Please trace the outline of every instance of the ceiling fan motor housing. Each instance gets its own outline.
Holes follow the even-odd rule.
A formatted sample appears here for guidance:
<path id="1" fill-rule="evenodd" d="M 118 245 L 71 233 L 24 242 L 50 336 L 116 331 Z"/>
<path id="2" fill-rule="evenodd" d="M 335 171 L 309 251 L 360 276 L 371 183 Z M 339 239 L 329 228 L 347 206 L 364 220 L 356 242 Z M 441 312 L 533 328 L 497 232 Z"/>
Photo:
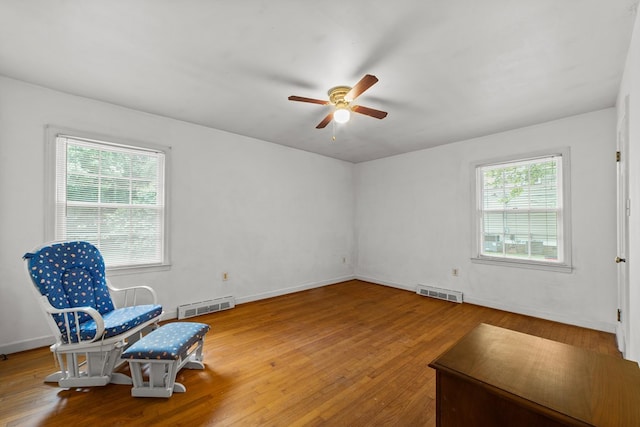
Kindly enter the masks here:
<path id="1" fill-rule="evenodd" d="M 331 88 L 328 92 L 329 97 L 330 101 L 333 105 L 337 105 L 341 102 L 348 105 L 348 100 L 344 100 L 346 95 L 351 89 L 351 87 L 345 86 L 338 86 Z"/>

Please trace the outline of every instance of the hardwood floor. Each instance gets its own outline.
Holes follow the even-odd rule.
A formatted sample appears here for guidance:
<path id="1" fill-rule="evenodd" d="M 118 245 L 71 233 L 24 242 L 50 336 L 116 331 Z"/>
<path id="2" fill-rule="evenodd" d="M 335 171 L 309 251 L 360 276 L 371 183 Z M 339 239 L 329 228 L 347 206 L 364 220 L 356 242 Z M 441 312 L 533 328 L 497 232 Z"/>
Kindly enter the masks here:
<path id="1" fill-rule="evenodd" d="M 175 393 L 170 399 L 130 397 L 130 386 L 114 385 L 82 389 L 61 389 L 55 384 L 46 384 L 41 380 L 56 369 L 48 347 L 9 355 L 9 359 L 0 363 L 0 425 L 101 426 L 202 425 L 279 426 L 312 425 L 350 426 L 435 426 L 435 373 L 427 364 L 480 323 L 486 323 L 570 344 L 619 357 L 612 334 L 557 323 L 468 304 L 458 304 L 426 298 L 410 292 L 359 281 L 350 281 L 316 289 L 240 305 L 233 309 L 187 320 L 209 323 L 212 328 L 205 340 L 205 371 L 182 370 L 176 379 L 187 387 L 186 393 Z"/>

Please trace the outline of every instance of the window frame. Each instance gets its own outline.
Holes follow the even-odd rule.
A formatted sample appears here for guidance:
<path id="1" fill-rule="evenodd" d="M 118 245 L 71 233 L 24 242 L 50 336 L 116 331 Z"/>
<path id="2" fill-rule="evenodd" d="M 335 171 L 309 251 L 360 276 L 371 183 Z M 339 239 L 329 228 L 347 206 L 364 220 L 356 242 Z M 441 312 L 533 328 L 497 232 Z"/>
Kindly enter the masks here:
<path id="1" fill-rule="evenodd" d="M 56 200 L 57 184 L 56 180 L 57 164 L 57 136 L 66 136 L 100 144 L 116 146 L 123 146 L 129 148 L 162 152 L 164 156 L 164 216 L 162 226 L 163 258 L 159 263 L 115 266 L 107 266 L 107 271 L 113 275 L 169 270 L 171 265 L 170 226 L 170 209 L 171 155 L 171 147 L 133 140 L 125 138 L 51 125 L 45 125 L 45 132 L 45 228 L 45 241 L 56 241 Z"/>
<path id="2" fill-rule="evenodd" d="M 471 242 L 472 246 L 471 261 L 475 263 L 511 267 L 526 268 L 571 273 L 573 268 L 571 254 L 572 250 L 571 221 L 570 150 L 568 146 L 562 148 L 501 157 L 472 163 L 470 168 L 472 204 L 471 215 Z M 562 206 L 559 213 L 561 218 L 558 233 L 558 240 L 562 240 L 562 244 L 557 249 L 562 251 L 563 261 L 559 262 L 491 256 L 482 254 L 482 210 L 481 172 L 482 168 L 503 165 L 507 166 L 513 163 L 525 162 L 552 156 L 556 156 L 561 158 L 562 187 L 561 188 Z"/>

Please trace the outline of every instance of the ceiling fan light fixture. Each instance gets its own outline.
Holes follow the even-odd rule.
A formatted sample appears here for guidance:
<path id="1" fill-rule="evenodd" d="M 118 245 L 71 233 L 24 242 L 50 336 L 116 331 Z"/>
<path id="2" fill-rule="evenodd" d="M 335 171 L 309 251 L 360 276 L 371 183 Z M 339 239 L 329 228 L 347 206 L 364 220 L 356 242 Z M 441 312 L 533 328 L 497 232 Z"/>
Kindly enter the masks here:
<path id="1" fill-rule="evenodd" d="M 343 106 L 338 106 L 335 111 L 333 115 L 333 119 L 334 119 L 336 123 L 340 123 L 340 124 L 348 122 L 350 118 L 350 113 L 349 109 Z"/>

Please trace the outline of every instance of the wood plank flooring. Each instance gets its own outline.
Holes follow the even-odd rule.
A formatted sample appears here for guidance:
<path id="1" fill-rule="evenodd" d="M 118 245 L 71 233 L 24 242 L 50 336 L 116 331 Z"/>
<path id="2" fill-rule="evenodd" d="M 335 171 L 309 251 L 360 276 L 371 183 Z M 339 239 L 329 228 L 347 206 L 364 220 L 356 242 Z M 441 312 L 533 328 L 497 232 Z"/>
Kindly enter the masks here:
<path id="1" fill-rule="evenodd" d="M 55 384 L 44 384 L 42 378 L 56 370 L 52 354 L 44 348 L 9 355 L 9 359 L 0 363 L 0 425 L 15 426 L 99 426 L 216 425 L 259 426 L 435 426 L 435 372 L 427 365 L 442 352 L 480 323 L 486 323 L 570 344 L 619 357 L 612 334 L 547 321 L 468 304 L 458 304 L 426 298 L 410 292 L 354 280 L 320 288 L 240 305 L 233 309 L 187 320 L 209 323 L 212 328 L 205 340 L 205 371 L 182 370 L 176 379 L 187 387 L 186 393 L 175 393 L 170 399 L 130 397 L 130 386 L 114 385 L 81 389 L 61 389 Z"/>

